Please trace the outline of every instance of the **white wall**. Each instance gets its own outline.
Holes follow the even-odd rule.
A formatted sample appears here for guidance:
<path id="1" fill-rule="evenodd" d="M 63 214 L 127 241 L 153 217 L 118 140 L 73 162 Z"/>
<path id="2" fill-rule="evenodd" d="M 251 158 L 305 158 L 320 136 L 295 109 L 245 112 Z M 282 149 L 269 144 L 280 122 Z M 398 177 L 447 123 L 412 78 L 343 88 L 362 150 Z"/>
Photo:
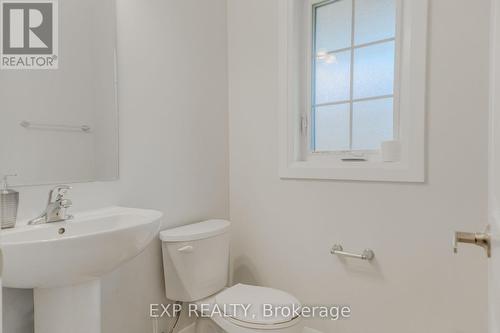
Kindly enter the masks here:
<path id="1" fill-rule="evenodd" d="M 136 207 L 157 209 L 164 212 L 163 227 L 177 225 L 214 217 L 228 218 L 228 169 L 226 13 L 226 0 L 201 1 L 197 0 L 117 0 L 118 26 L 120 129 L 120 181 L 109 183 L 77 184 L 71 194 L 76 210 L 88 209 L 115 204 Z M 160 245 L 157 240 L 142 254 L 103 279 L 103 333 L 126 333 L 151 332 L 152 324 L 148 317 L 149 303 L 165 302 Z M 46 202 L 48 187 L 21 188 L 20 219 L 27 219 L 40 213 Z M 8 306 L 12 303 L 6 294 L 3 305 Z M 159 327 L 165 330 L 169 324 L 163 320 Z M 13 318 L 4 318 L 7 322 Z M 26 333 L 6 331 L 10 333 Z"/>
<path id="2" fill-rule="evenodd" d="M 229 58 L 230 198 L 235 237 L 233 251 L 234 281 L 254 282 L 287 290 L 307 304 L 348 304 L 352 306 L 353 318 L 340 322 L 321 320 L 309 322 L 309 326 L 325 332 L 372 332 L 376 333 L 423 332 L 435 333 L 486 332 L 486 261 L 483 249 L 462 246 L 458 256 L 452 255 L 451 240 L 453 230 L 482 231 L 487 221 L 488 30 L 489 1 L 449 0 L 431 1 L 430 16 L 428 87 L 428 181 L 424 184 L 376 183 L 332 181 L 285 181 L 278 178 L 277 96 L 278 92 L 278 1 L 260 0 L 245 1 L 228 0 Z M 348 249 L 358 251 L 370 246 L 378 257 L 374 264 L 352 261 L 342 262 L 328 253 L 334 242 L 341 242 Z"/>
<path id="3" fill-rule="evenodd" d="M 486 332 L 486 263 L 482 249 L 462 246 L 458 257 L 452 257 L 450 245 L 451 234 L 455 229 L 482 230 L 486 217 L 488 1 L 447 0 L 431 1 L 431 26 L 429 55 L 428 144 L 428 182 L 424 185 L 352 182 L 282 181 L 278 179 L 277 140 L 277 3 L 269 0 L 229 0 L 229 63 L 231 214 L 235 229 L 233 254 L 236 280 L 278 287 L 292 292 L 305 303 L 351 304 L 354 318 L 343 322 L 315 321 L 307 325 L 328 332 Z M 119 0 L 118 5 L 120 88 L 121 182 L 77 185 L 72 195 L 77 209 L 85 209 L 117 203 L 131 206 L 160 209 L 165 212 L 164 226 L 190 222 L 209 217 L 228 217 L 227 107 L 226 103 L 225 0 Z M 103 280 L 104 333 L 127 333 L 148 332 L 151 328 L 147 315 L 147 303 L 163 301 L 160 247 L 156 242 L 140 256 Z M 342 263 L 329 255 L 329 247 L 337 240 L 353 251 L 371 246 L 378 256 L 374 266 L 356 262 Z M 28 218 L 43 209 L 47 187 L 21 188 L 21 217 Z"/>
<path id="4" fill-rule="evenodd" d="M 123 205 L 159 209 L 165 213 L 164 227 L 194 222 L 213 217 L 228 218 L 228 173 L 227 94 L 225 0 L 200 1 L 196 0 L 119 0 L 118 5 L 118 35 L 120 94 L 121 176 L 120 201 Z M 152 326 L 147 317 L 150 303 L 165 302 L 160 244 L 158 240 L 140 257 L 107 277 L 103 286 L 103 333 L 126 333 L 149 332 Z M 166 329 L 164 321 L 161 326 Z"/>

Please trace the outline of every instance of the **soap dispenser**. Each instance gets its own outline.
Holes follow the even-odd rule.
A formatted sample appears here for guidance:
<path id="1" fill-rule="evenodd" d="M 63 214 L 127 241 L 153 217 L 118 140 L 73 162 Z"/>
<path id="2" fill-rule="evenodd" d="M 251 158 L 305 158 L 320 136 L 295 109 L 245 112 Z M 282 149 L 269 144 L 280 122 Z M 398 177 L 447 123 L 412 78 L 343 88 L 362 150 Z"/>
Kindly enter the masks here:
<path id="1" fill-rule="evenodd" d="M 19 204 L 19 192 L 9 189 L 8 182 L 8 177 L 18 176 L 16 175 L 5 175 L 3 178 L 3 182 L 2 187 L 0 190 L 0 223 L 1 229 L 11 228 L 15 227 L 17 217 L 17 213 Z"/>

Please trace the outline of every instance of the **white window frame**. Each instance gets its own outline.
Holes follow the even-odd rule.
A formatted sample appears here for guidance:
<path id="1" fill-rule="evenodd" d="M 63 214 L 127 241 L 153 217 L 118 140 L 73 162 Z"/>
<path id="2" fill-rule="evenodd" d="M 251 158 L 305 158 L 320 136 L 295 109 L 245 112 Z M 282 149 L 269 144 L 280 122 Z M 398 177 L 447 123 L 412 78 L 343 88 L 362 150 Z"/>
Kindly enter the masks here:
<path id="1" fill-rule="evenodd" d="M 398 141 L 400 148 L 399 161 L 383 162 L 379 151 L 327 152 L 310 152 L 310 139 L 312 95 L 311 82 L 313 48 L 312 50 L 313 5 L 324 0 L 280 0 L 279 54 L 280 58 L 279 76 L 280 92 L 279 96 L 280 178 L 311 179 L 324 179 L 417 182 L 425 182 L 425 109 L 428 0 L 397 0 L 398 22 L 396 33 L 396 71 L 394 87 L 395 125 L 394 139 Z M 363 162 L 347 162 L 342 159 L 360 153 L 367 160 Z"/>

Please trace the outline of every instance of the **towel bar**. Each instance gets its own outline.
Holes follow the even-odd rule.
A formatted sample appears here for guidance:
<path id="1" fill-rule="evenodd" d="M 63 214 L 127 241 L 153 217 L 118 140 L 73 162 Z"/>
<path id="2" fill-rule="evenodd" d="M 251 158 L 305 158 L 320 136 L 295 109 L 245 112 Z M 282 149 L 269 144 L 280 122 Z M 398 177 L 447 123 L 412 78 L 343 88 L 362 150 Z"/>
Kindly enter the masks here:
<path id="1" fill-rule="evenodd" d="M 375 255 L 373 251 L 370 249 L 365 249 L 362 254 L 357 254 L 345 251 L 344 251 L 343 247 L 339 244 L 337 244 L 333 246 L 331 250 L 331 254 L 346 257 L 364 260 L 370 261 L 374 259 Z"/>
<path id="2" fill-rule="evenodd" d="M 20 123 L 20 127 L 21 126 L 28 129 L 31 128 L 37 129 L 67 131 L 80 131 L 85 133 L 89 133 L 91 131 L 91 127 L 87 125 L 75 126 L 70 125 L 54 124 L 37 123 L 28 121 L 25 120 Z"/>

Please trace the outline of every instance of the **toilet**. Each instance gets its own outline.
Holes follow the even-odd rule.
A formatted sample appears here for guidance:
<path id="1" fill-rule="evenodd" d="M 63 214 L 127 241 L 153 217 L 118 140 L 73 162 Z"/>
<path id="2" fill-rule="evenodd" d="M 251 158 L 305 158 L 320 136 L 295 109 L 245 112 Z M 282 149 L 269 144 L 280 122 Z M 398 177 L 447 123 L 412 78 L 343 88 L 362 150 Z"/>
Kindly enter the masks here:
<path id="1" fill-rule="evenodd" d="M 298 333 L 302 331 L 300 312 L 300 303 L 295 297 L 281 290 L 250 285 L 240 284 L 227 288 L 229 270 L 230 222 L 225 220 L 210 220 L 167 230 L 160 232 L 163 257 L 166 295 L 169 300 L 187 302 L 190 309 L 196 309 L 199 315 L 196 326 L 196 333 Z"/>

